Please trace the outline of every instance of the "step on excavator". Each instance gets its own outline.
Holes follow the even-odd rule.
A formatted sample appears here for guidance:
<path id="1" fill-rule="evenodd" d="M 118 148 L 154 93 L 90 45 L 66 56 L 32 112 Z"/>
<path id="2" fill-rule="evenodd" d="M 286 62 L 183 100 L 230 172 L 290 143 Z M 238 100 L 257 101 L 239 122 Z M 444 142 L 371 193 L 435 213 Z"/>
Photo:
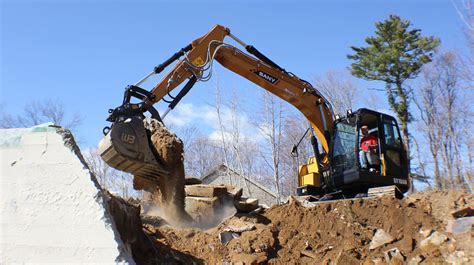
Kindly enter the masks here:
<path id="1" fill-rule="evenodd" d="M 215 60 L 229 70 L 245 78 L 289 103 L 299 110 L 309 122 L 310 126 L 307 131 L 310 135 L 314 155 L 308 159 L 309 163 L 299 166 L 297 195 L 312 196 L 323 199 L 350 198 L 369 193 L 369 189 L 392 185 L 404 194 L 409 188 L 410 182 L 408 177 L 407 156 L 396 119 L 389 115 L 363 108 L 356 111 L 348 110 L 345 116 L 336 115 L 333 111 L 330 102 L 308 82 L 281 67 L 263 54 L 253 46 L 247 44 L 232 34 L 228 28 L 216 24 L 212 30 L 178 51 L 135 84 L 128 86 L 125 90 L 123 102 L 119 107 L 110 110 L 108 120 L 112 125 L 104 128 L 104 136 L 99 145 L 99 152 L 104 161 L 113 168 L 133 174 L 135 188 L 151 190 L 158 189 L 164 190 L 170 200 L 179 205 L 184 204 L 184 169 L 177 174 L 170 174 L 175 168 L 173 162 L 166 158 L 177 145 L 180 153 L 180 139 L 168 141 L 165 149 L 156 145 L 162 135 L 156 135 L 157 128 L 164 127 L 162 121 L 166 116 L 190 90 L 196 82 L 209 80 Z M 173 63 L 177 64 L 149 91 L 140 87 L 150 77 L 161 73 Z M 364 148 L 360 141 L 369 134 L 374 141 L 363 164 L 361 154 Z M 160 115 L 153 105 L 161 101 L 168 103 L 168 108 Z M 228 37 L 244 48 L 245 52 L 223 40 Z M 184 82 L 186 82 L 176 96 L 169 94 Z M 297 153 L 298 144 L 294 146 L 293 153 Z M 132 103 L 132 98 L 138 99 L 138 103 Z"/>

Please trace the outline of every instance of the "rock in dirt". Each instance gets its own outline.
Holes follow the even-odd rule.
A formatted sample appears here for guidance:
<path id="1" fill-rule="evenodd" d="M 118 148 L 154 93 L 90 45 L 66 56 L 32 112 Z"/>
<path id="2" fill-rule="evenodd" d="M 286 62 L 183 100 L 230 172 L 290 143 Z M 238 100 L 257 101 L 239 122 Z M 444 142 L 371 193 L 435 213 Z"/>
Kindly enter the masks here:
<path id="1" fill-rule="evenodd" d="M 432 229 L 427 229 L 421 228 L 419 232 L 425 239 L 427 237 L 430 236 L 433 231 Z"/>
<path id="2" fill-rule="evenodd" d="M 392 264 L 404 264 L 405 258 L 402 254 L 398 248 L 394 248 L 389 250 L 384 253 L 384 257 L 386 262 Z"/>
<path id="3" fill-rule="evenodd" d="M 342 251 L 340 251 L 338 255 L 337 255 L 335 259 L 334 264 L 349 265 L 356 265 L 360 264 L 360 261 L 354 257 Z"/>
<path id="4" fill-rule="evenodd" d="M 447 236 L 437 231 L 434 231 L 429 237 L 425 239 L 420 242 L 420 246 L 421 248 L 425 248 L 429 246 L 430 245 L 436 246 L 440 246 L 443 243 L 448 239 Z"/>
<path id="5" fill-rule="evenodd" d="M 231 258 L 232 265 L 233 264 L 237 264 L 235 265 L 244 264 L 260 264 L 265 263 L 268 259 L 268 257 L 264 254 L 266 253 L 247 254 L 243 253 L 239 253 L 237 254 L 233 254 Z"/>
<path id="6" fill-rule="evenodd" d="M 318 257 L 316 253 L 312 251 L 306 250 L 302 250 L 301 253 L 302 255 L 315 259 L 319 258 Z"/>
<path id="7" fill-rule="evenodd" d="M 372 263 L 369 262 L 369 264 L 378 265 L 384 265 L 386 264 L 383 260 L 382 258 L 376 258 L 372 260 Z"/>
<path id="8" fill-rule="evenodd" d="M 456 251 L 454 252 L 449 254 L 446 260 L 448 262 L 451 264 L 468 264 L 469 260 L 469 259 L 464 251 Z"/>
<path id="9" fill-rule="evenodd" d="M 240 219 L 236 219 L 240 221 L 240 223 L 236 222 L 238 223 L 233 222 L 232 224 L 227 226 L 224 230 L 225 231 L 229 231 L 239 233 L 250 231 L 254 230 L 256 227 L 254 223 L 242 221 Z"/>
<path id="10" fill-rule="evenodd" d="M 417 255 L 415 256 L 411 259 L 410 260 L 408 263 L 408 265 L 417 265 L 421 263 L 424 259 L 425 258 L 421 255 Z"/>
<path id="11" fill-rule="evenodd" d="M 166 225 L 169 225 L 164 219 L 158 216 L 142 214 L 140 216 L 143 224 L 148 224 L 153 226 L 158 227 Z"/>
<path id="12" fill-rule="evenodd" d="M 221 243 L 225 245 L 233 239 L 236 238 L 240 237 L 240 236 L 243 232 L 250 231 L 254 230 L 256 228 L 254 223 L 241 220 L 242 219 L 240 219 L 235 218 L 230 220 L 232 221 L 226 225 L 228 226 L 222 230 L 224 231 L 219 234 L 219 239 Z"/>
<path id="13" fill-rule="evenodd" d="M 389 243 L 393 242 L 396 239 L 382 229 L 377 229 L 377 230 L 370 244 L 369 249 L 372 250 L 382 246 Z"/>
<path id="14" fill-rule="evenodd" d="M 452 190 L 435 190 L 433 191 L 425 192 L 421 192 L 415 193 L 409 196 L 405 200 L 406 202 L 418 208 L 423 208 L 429 211 L 432 216 L 446 224 L 449 219 L 450 221 L 453 217 L 452 214 L 463 209 L 468 208 L 474 209 L 474 194 L 470 194 L 470 193 Z"/>
<path id="15" fill-rule="evenodd" d="M 469 242 L 454 237 L 438 246 L 432 245 L 422 250 L 420 242 L 433 234 L 444 233 L 445 225 L 441 219 L 427 213 L 425 205 L 430 204 L 433 211 L 441 218 L 446 217 L 451 210 L 463 208 L 471 200 L 466 192 L 450 193 L 449 197 L 443 192 L 431 191 L 417 194 L 418 198 L 409 202 L 385 196 L 377 199 L 336 201 L 316 204 L 307 208 L 295 201 L 265 209 L 259 214 L 238 213 L 235 217 L 226 220 L 217 227 L 204 231 L 194 231 L 193 237 L 187 237 L 185 232 L 168 228 L 158 229 L 172 248 L 194 256 L 210 264 L 219 264 L 246 260 L 252 262 L 259 261 L 280 264 L 336 264 L 336 259 L 340 260 L 339 264 L 349 264 L 354 259 L 363 264 L 387 264 L 383 258 L 386 250 L 396 247 L 406 259 L 404 262 L 427 264 L 444 264 L 449 260 L 467 260 L 468 265 L 473 260 L 469 246 L 462 246 L 461 242 Z M 255 229 L 241 233 L 239 238 L 233 238 L 226 244 L 222 244 L 219 239 L 219 233 L 232 226 L 239 227 L 233 224 L 237 218 L 241 222 L 248 222 L 255 225 Z M 389 232 L 391 239 L 383 246 L 370 250 L 370 246 L 375 240 L 376 229 Z M 391 257 L 390 264 L 399 260 L 396 250 Z M 420 235 L 420 230 L 425 231 L 427 236 Z M 442 215 L 440 209 L 446 209 Z"/>
<path id="16" fill-rule="evenodd" d="M 232 239 L 237 238 L 240 236 L 239 234 L 231 231 L 226 231 L 219 233 L 219 240 L 223 245 L 227 245 Z"/>

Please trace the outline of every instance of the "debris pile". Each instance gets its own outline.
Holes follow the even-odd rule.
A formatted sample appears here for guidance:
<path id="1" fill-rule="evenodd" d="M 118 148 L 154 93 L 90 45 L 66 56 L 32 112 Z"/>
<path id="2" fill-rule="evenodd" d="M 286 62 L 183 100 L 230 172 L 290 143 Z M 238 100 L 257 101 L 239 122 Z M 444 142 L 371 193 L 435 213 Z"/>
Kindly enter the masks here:
<path id="1" fill-rule="evenodd" d="M 359 199 L 318 203 L 314 206 L 306 207 L 296 199 L 284 205 L 275 206 L 260 213 L 244 214 L 237 214 L 216 227 L 205 231 L 193 229 L 174 229 L 167 226 L 153 227 L 153 232 L 148 234 L 165 245 L 210 263 L 235 262 L 254 263 L 271 262 L 286 263 L 359 264 L 407 263 L 412 264 L 425 263 L 454 263 L 473 262 L 474 256 L 472 233 L 472 216 L 468 216 L 474 205 L 474 196 L 463 192 L 443 192 L 436 191 L 415 194 L 402 200 L 387 196 L 371 199 Z M 459 211 L 464 213 L 460 218 Z"/>
<path id="2" fill-rule="evenodd" d="M 226 219 L 238 213 L 248 213 L 260 209 L 258 203 L 258 199 L 251 199 L 242 197 L 242 189 L 224 185 L 212 185 L 197 183 L 194 182 L 192 185 L 185 185 L 185 211 L 194 221 L 186 223 L 185 227 L 189 227 L 198 228 L 202 230 L 211 228 L 216 226 Z M 151 224 L 157 221 L 160 225 L 165 223 L 174 227 L 180 227 L 180 223 L 176 224 L 164 214 L 159 205 L 154 203 L 159 199 L 153 197 L 160 194 L 148 194 L 148 199 L 142 203 L 144 208 L 142 217 L 146 222 Z"/>

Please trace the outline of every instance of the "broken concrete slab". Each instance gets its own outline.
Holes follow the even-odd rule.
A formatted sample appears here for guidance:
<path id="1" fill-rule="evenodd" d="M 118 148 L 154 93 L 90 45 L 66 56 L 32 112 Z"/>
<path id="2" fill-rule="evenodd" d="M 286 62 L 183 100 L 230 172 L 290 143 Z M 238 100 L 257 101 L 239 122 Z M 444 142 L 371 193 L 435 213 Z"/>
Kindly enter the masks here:
<path id="1" fill-rule="evenodd" d="M 199 221 L 203 216 L 208 217 L 212 217 L 215 213 L 220 204 L 219 198 L 215 197 L 208 198 L 204 197 L 200 197 L 186 196 L 185 199 L 185 211 L 192 217 L 196 220 Z"/>
<path id="2" fill-rule="evenodd" d="M 240 200 L 241 198 L 243 193 L 243 189 L 241 188 L 226 185 L 227 193 L 229 193 L 234 200 Z"/>
<path id="3" fill-rule="evenodd" d="M 389 243 L 393 241 L 394 239 L 391 235 L 387 233 L 383 230 L 381 229 L 377 229 L 370 243 L 369 248 L 371 250 L 375 249 L 379 247 Z"/>
<path id="4" fill-rule="evenodd" d="M 255 224 L 250 222 L 243 222 L 240 224 L 235 224 L 227 226 L 224 230 L 224 231 L 228 231 L 233 232 L 240 233 L 253 230 L 256 228 Z"/>
<path id="5" fill-rule="evenodd" d="M 469 234 L 472 230 L 474 225 L 474 217 L 464 217 L 454 220 L 448 220 L 448 223 L 446 227 L 446 232 L 456 235 L 468 232 Z"/>
<path id="6" fill-rule="evenodd" d="M 27 262 L 44 263 L 135 263 L 122 240 L 107 206 L 107 199 L 102 192 L 95 178 L 88 169 L 70 133 L 66 130 L 46 124 L 30 128 L 0 130 L 0 152 L 2 171 L 0 178 L 2 193 L 0 197 L 1 232 L 0 241 L 0 255 L 4 263 L 23 263 Z"/>
<path id="7" fill-rule="evenodd" d="M 234 202 L 234 205 L 237 210 L 237 211 L 242 212 L 248 213 L 258 208 L 258 199 L 248 198 L 242 198 L 239 200 Z"/>
<path id="8" fill-rule="evenodd" d="M 226 221 L 226 226 L 222 229 L 225 231 L 229 231 L 242 233 L 242 232 L 254 230 L 256 227 L 255 222 L 249 221 L 242 218 L 233 217 L 235 218 L 231 218 Z"/>
<path id="9" fill-rule="evenodd" d="M 210 198 L 215 197 L 220 197 L 224 196 L 227 192 L 227 190 L 225 186 L 221 185 L 217 186 L 218 185 L 208 185 L 199 184 L 195 185 L 189 185 L 185 186 L 185 188 L 186 196 L 197 197 L 206 197 Z"/>
<path id="10" fill-rule="evenodd" d="M 369 246 L 369 249 L 372 250 L 382 246 L 389 243 L 393 242 L 396 239 L 382 229 L 377 229 L 377 230 Z"/>

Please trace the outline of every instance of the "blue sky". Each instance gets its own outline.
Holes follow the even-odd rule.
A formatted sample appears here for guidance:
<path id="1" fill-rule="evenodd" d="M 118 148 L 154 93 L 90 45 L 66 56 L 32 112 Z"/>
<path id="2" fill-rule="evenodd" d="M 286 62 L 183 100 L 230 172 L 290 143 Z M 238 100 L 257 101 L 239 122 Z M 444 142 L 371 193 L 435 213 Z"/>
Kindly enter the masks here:
<path id="1" fill-rule="evenodd" d="M 433 35 L 441 38 L 443 49 L 464 49 L 465 40 L 461 28 L 461 24 L 451 1 L 379 1 L 198 1 L 103 1 L 3 1 L 1 3 L 1 54 L 0 76 L 1 102 L 5 110 L 13 114 L 20 113 L 24 105 L 32 100 L 61 99 L 69 113 L 80 112 L 85 118 L 84 123 L 79 129 L 78 133 L 85 146 L 95 146 L 102 136 L 101 130 L 106 124 L 107 110 L 116 106 L 122 101 L 123 89 L 126 85 L 134 83 L 175 52 L 208 31 L 216 24 L 222 24 L 230 28 L 234 34 L 249 44 L 253 45 L 280 65 L 304 79 L 323 74 L 329 70 L 342 70 L 351 64 L 346 57 L 352 45 L 363 45 L 365 37 L 374 34 L 374 23 L 395 14 L 409 20 L 426 35 Z M 230 93 L 233 87 L 245 92 L 244 100 L 253 103 L 255 94 L 244 91 L 258 91 L 256 87 L 239 77 L 231 74 L 221 67 L 216 67 L 215 75 L 223 87 L 223 93 Z M 198 109 L 213 101 L 213 81 L 196 85 L 182 102 Z M 377 84 L 361 82 L 362 86 L 377 86 Z M 151 88 L 154 83 L 150 82 L 144 87 Z"/>

